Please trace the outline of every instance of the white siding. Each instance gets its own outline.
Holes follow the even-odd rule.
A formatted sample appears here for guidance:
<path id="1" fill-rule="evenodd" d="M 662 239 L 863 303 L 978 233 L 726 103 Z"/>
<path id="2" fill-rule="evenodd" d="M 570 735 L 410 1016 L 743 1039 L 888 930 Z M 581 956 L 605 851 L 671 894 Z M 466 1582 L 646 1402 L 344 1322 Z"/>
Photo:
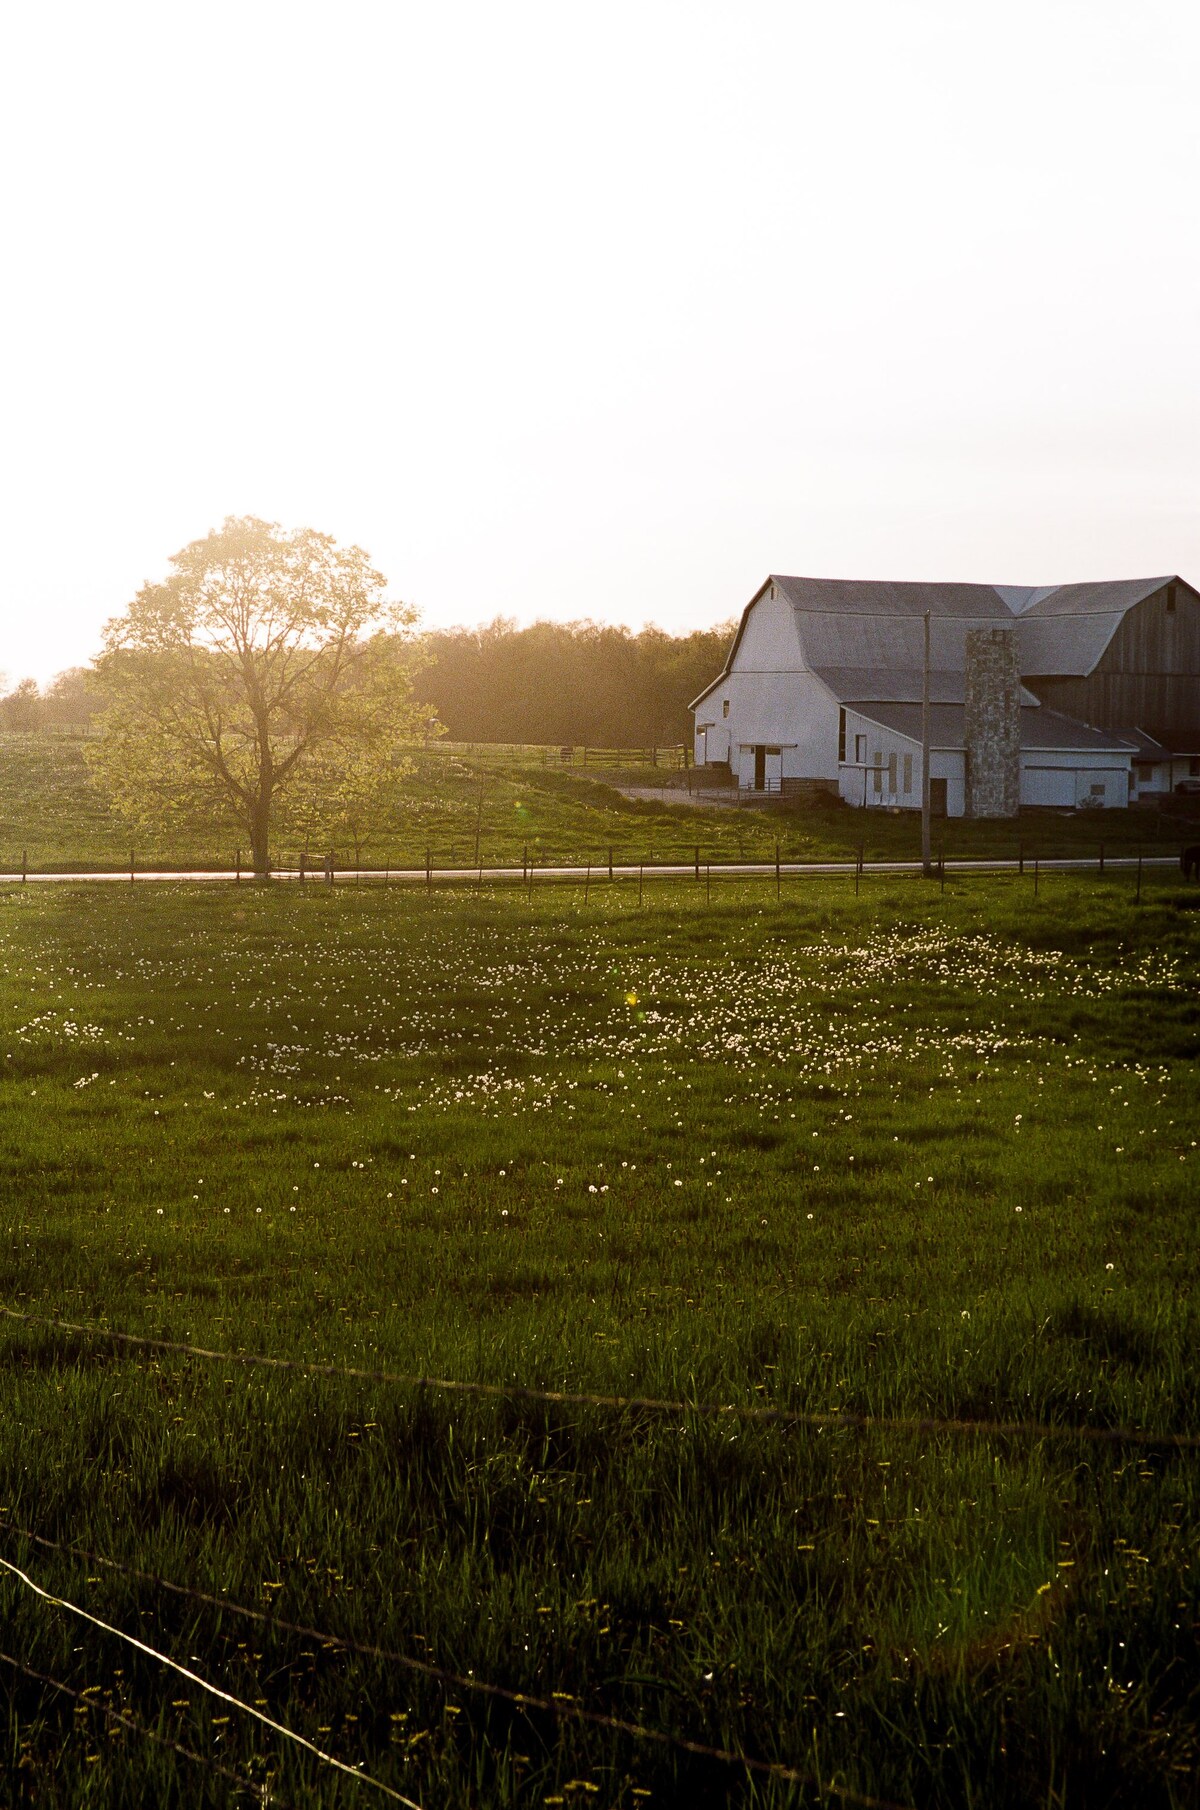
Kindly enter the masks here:
<path id="1" fill-rule="evenodd" d="M 1035 763 L 1031 760 L 1023 760 L 1021 772 L 1021 804 L 1032 806 L 1056 806 L 1060 808 L 1073 808 L 1076 802 L 1074 769 Z"/>
<path id="2" fill-rule="evenodd" d="M 846 759 L 839 767 L 839 793 L 848 804 L 859 807 L 920 810 L 921 802 L 921 751 L 920 742 L 895 730 L 887 729 L 847 706 L 846 715 Z M 947 780 L 947 815 L 961 816 L 965 807 L 965 763 L 961 750 L 931 749 L 931 778 Z"/>
<path id="3" fill-rule="evenodd" d="M 728 724 L 735 761 L 739 746 L 771 745 L 781 748 L 784 777 L 837 779 L 838 705 L 823 684 L 808 672 L 764 673 L 733 671 L 726 680 L 731 706 Z"/>
<path id="4" fill-rule="evenodd" d="M 778 592 L 773 598 L 768 588 L 751 606 L 745 621 L 733 660 L 733 670 L 774 674 L 802 669 L 804 665 L 794 609 Z"/>

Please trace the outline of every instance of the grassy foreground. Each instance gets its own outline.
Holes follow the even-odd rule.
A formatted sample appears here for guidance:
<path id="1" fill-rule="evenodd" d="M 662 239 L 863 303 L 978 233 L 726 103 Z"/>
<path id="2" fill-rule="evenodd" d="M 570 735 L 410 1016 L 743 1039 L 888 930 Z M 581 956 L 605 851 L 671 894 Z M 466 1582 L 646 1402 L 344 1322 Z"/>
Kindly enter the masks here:
<path id="1" fill-rule="evenodd" d="M 655 887 L 639 912 L 636 887 L 494 896 L 344 889 L 7 889 L 0 893 L 0 1162 L 5 1240 L 0 1298 L 23 1309 L 240 1351 L 589 1392 L 1193 1433 L 1200 1429 L 1195 1280 L 1200 1025 L 1195 894 L 1155 879 L 1135 912 L 1127 881 L 1053 878 L 1033 904 L 1028 883 L 800 885 L 777 907 L 770 887 Z M 566 1408 L 211 1364 L 0 1322 L 0 1556 L 424 1806 L 838 1804 L 837 1787 L 910 1806 L 1194 1804 L 1200 1737 L 1199 1452 L 1069 1439 L 778 1426 L 597 1407 Z M 300 1805 L 384 1802 L 103 1633 L 36 1599 L 8 1574 L 0 1578 L 0 1651 Z M 229 1780 L 0 1664 L 11 1801 L 42 1805 L 238 1802 Z M 798 1786 L 423 1679 L 30 1544 L 18 1526 L 295 1622 L 802 1770 L 818 1782 Z"/>

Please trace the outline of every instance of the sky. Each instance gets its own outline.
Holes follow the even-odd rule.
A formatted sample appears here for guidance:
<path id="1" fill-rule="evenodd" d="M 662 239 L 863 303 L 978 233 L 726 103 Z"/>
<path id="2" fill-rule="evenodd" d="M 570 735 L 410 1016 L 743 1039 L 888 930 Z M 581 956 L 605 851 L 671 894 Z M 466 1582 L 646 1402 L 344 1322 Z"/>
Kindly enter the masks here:
<path id="1" fill-rule="evenodd" d="M 590 617 L 682 632 L 736 615 L 767 573 L 1031 583 L 1179 572 L 1200 584 L 1200 12 L 1194 0 L 736 0 L 552 1 L 385 0 L 39 4 L 7 8 L 0 32 L 0 512 L 0 671 L 44 679 L 96 652 L 101 628 L 180 547 L 234 513 L 315 527 L 363 546 L 427 624 Z"/>

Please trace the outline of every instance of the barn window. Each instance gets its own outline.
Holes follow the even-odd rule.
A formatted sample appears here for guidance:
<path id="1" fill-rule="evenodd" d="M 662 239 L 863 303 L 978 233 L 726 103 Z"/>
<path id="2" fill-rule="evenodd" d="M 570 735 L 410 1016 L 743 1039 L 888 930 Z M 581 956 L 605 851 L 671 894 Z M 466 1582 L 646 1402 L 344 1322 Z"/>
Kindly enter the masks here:
<path id="1" fill-rule="evenodd" d="M 888 757 L 888 788 L 890 793 L 895 794 L 897 787 L 898 754 L 891 752 Z"/>
<path id="2" fill-rule="evenodd" d="M 839 763 L 844 763 L 846 759 L 846 712 L 843 706 L 839 711 L 839 728 L 838 757 Z"/>
<path id="3" fill-rule="evenodd" d="M 855 736 L 855 764 L 865 764 L 866 760 L 866 735 L 860 734 Z"/>
<path id="4" fill-rule="evenodd" d="M 877 796 L 882 794 L 883 769 L 881 752 L 876 752 L 873 758 L 873 790 Z"/>
<path id="5" fill-rule="evenodd" d="M 1175 613 L 1176 609 L 1176 597 L 1175 586 L 1167 586 L 1166 597 L 1166 611 L 1169 613 Z"/>
<path id="6" fill-rule="evenodd" d="M 905 753 L 904 757 L 903 778 L 903 790 L 905 795 L 911 795 L 913 778 L 913 755 Z"/>
<path id="7" fill-rule="evenodd" d="M 1089 788 L 1091 797 L 1104 797 L 1106 789 L 1104 783 L 1092 783 Z"/>
<path id="8" fill-rule="evenodd" d="M 730 707 L 729 699 L 725 699 L 722 703 L 722 712 L 723 718 L 728 718 Z"/>

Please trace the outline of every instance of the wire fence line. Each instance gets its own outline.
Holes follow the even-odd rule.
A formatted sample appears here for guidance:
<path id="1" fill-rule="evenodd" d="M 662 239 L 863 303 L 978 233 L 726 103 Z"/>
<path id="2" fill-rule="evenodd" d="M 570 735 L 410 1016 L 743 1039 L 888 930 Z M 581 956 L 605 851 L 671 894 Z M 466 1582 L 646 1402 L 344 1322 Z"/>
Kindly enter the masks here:
<path id="1" fill-rule="evenodd" d="M 90 1711 L 102 1716 L 110 1726 L 118 1726 L 171 1750 L 188 1760 L 200 1765 L 238 1788 L 264 1800 L 263 1787 L 230 1767 L 137 1720 L 88 1694 L 31 1667 L 11 1655 L 0 1651 L 0 1661 L 21 1675 L 73 1700 Z M 272 1792 L 271 1800 L 278 1810 L 286 1810 L 286 1806 Z"/>
<path id="2" fill-rule="evenodd" d="M 90 1550 L 57 1541 L 1 1519 L 0 1528 L 46 1549 L 117 1572 L 179 1596 L 277 1631 L 318 1643 L 325 1648 L 396 1666 L 447 1687 L 507 1703 L 525 1712 L 538 1712 L 559 1721 L 569 1720 L 711 1760 L 781 1782 L 806 1786 L 863 1810 L 908 1810 L 904 1805 L 860 1793 L 786 1763 L 768 1761 L 584 1706 L 571 1693 L 555 1692 L 548 1696 L 520 1691 L 450 1669 L 399 1651 L 326 1632 L 169 1579 Z M 15 1570 L 0 1557 L 0 1566 Z"/>
<path id="3" fill-rule="evenodd" d="M 410 1810 L 421 1810 L 421 1806 L 400 1792 L 330 1754 L 261 1710 L 215 1685 L 198 1673 L 131 1634 L 105 1621 L 65 1598 L 48 1591 L 12 1562 L 0 1556 L 0 1569 L 14 1577 L 47 1604 L 64 1610 L 103 1632 L 118 1639 L 217 1699 L 256 1721 L 303 1749 L 323 1764 L 352 1778 L 360 1784 L 367 1785 Z"/>
<path id="4" fill-rule="evenodd" d="M 492 1383 L 207 1348 L 188 1343 L 32 1313 L 0 1302 L 0 1314 L 8 1319 L 89 1338 L 192 1357 L 206 1361 L 491 1399 L 523 1401 L 553 1406 L 590 1407 L 674 1417 L 693 1415 L 703 1418 L 821 1429 L 1029 1438 L 1063 1442 L 1078 1441 L 1185 1450 L 1200 1450 L 1200 1434 L 1024 1420 L 878 1414 L 848 1409 L 794 1409 L 755 1403 L 716 1402 L 550 1389 L 510 1383 Z"/>
<path id="5" fill-rule="evenodd" d="M 658 880 L 690 880 L 708 885 L 731 880 L 854 878 L 856 893 L 861 880 L 923 873 L 923 861 L 912 854 L 868 858 L 859 850 L 818 857 L 759 849 L 738 852 L 686 846 L 677 849 L 597 850 L 593 859 L 576 849 L 561 855 L 467 850 L 407 852 L 398 860 L 364 865 L 357 853 L 338 857 L 284 853 L 273 859 L 269 879 L 278 883 L 442 889 L 461 883 L 495 886 L 570 884 L 592 887 Z M 1029 849 L 987 856 L 934 854 L 930 869 L 941 878 L 982 879 L 1016 875 L 1034 880 L 1052 873 L 1147 875 L 1181 869 L 1183 844 L 1177 852 L 1114 850 L 1098 854 Z M 155 862 L 131 850 L 129 860 L 99 867 L 63 866 L 37 868 L 22 850 L 20 860 L 0 872 L 0 884 L 195 882 L 248 882 L 256 877 L 244 850 L 236 851 L 226 866 Z"/>

